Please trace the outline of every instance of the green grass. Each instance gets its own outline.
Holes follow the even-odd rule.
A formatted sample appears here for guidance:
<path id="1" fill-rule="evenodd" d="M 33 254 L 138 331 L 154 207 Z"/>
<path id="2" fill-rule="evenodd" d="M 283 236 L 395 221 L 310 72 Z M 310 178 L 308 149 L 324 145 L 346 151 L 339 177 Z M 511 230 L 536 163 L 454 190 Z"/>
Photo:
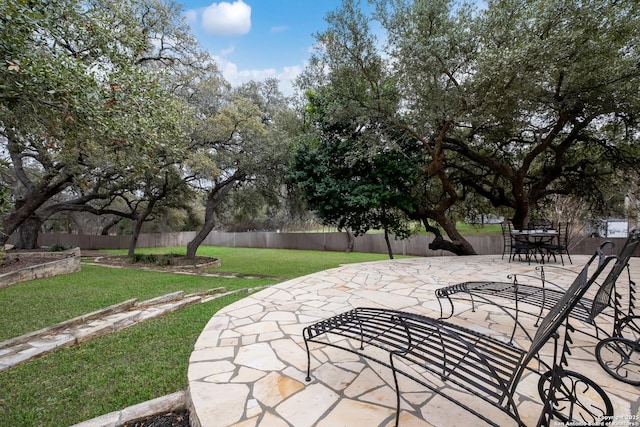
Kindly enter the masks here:
<path id="1" fill-rule="evenodd" d="M 464 236 L 485 235 L 502 235 L 501 224 L 489 224 L 481 225 L 477 224 L 457 223 L 456 227 L 460 234 Z"/>
<path id="2" fill-rule="evenodd" d="M 92 340 L 71 348 L 64 349 L 0 373 L 0 426 L 67 426 L 135 404 L 187 388 L 187 370 L 189 357 L 196 339 L 211 316 L 222 307 L 241 298 L 240 294 L 203 304 L 189 307 L 163 317 L 136 325 L 123 331 Z"/>
<path id="3" fill-rule="evenodd" d="M 375 254 L 354 252 L 350 253 L 323 251 L 272 249 L 266 249 L 204 246 L 199 248 L 197 255 L 215 257 L 221 259 L 221 267 L 209 270 L 213 272 L 230 273 L 240 273 L 246 275 L 256 275 L 283 278 L 292 278 L 335 267 L 341 264 L 362 262 L 388 259 L 387 254 Z M 185 254 L 185 247 L 166 247 L 164 248 L 141 248 L 135 252 L 139 253 L 166 253 Z M 126 250 L 110 251 L 108 252 L 120 254 L 126 254 Z"/>
<path id="4" fill-rule="evenodd" d="M 0 331 L 0 341 L 17 336 L 118 303 L 134 298 L 141 301 L 183 289 L 187 294 L 222 286 L 231 289 L 268 284 L 275 281 L 266 279 L 218 278 L 170 274 L 131 269 L 116 269 L 83 265 L 80 272 L 22 283 L 0 290 Z"/>
<path id="5" fill-rule="evenodd" d="M 195 341 L 212 315 L 223 307 L 241 298 L 245 294 L 229 296 L 203 304 L 189 307 L 163 317 L 136 325 L 119 332 L 98 338 L 71 348 L 59 350 L 43 357 L 0 372 L 0 426 L 66 426 L 187 388 L 187 364 Z M 221 271 L 239 274 L 238 278 L 217 278 L 179 275 L 127 269 L 115 269 L 85 265 L 80 272 L 18 284 L 0 290 L 0 341 L 132 298 L 142 300 L 179 290 L 190 292 L 224 286 L 230 289 L 262 285 L 279 281 L 272 278 L 247 278 L 252 275 L 290 278 L 337 266 L 346 263 L 387 259 L 384 254 L 373 254 L 228 248 L 202 248 L 199 254 L 219 257 L 223 261 Z M 166 248 L 145 251 L 151 253 L 178 253 L 185 248 Z"/>

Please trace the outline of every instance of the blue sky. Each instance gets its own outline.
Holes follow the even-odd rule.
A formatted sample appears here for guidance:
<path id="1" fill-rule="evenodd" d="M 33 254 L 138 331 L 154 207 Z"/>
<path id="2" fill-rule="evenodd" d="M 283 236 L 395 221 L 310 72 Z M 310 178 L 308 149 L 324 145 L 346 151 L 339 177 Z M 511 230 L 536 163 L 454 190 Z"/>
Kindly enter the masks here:
<path id="1" fill-rule="evenodd" d="M 215 57 L 225 78 L 234 85 L 250 80 L 262 80 L 268 77 L 278 78 L 281 82 L 281 89 L 288 95 L 291 91 L 291 82 L 305 66 L 315 41 L 313 34 L 325 29 L 327 25 L 324 19 L 327 13 L 338 8 L 342 4 L 339 0 L 176 0 L 184 6 L 186 18 L 200 44 Z"/>

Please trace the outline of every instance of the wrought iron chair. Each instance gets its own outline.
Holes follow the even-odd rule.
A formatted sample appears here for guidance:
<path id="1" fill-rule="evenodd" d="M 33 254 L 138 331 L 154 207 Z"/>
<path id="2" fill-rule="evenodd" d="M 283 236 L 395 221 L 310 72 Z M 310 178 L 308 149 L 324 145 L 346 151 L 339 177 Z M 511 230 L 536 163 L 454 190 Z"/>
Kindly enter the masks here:
<path id="1" fill-rule="evenodd" d="M 631 277 L 629 269 L 629 260 L 640 244 L 640 230 L 633 230 L 617 256 L 604 257 L 603 249 L 610 242 L 605 242 L 591 259 L 590 263 L 597 258 L 600 266 L 608 259 L 615 259 L 615 263 L 599 287 L 593 299 L 582 298 L 571 313 L 571 317 L 582 322 L 595 326 L 595 337 L 599 339 L 601 334 L 606 337 L 598 342 L 595 351 L 596 358 L 605 371 L 614 377 L 629 384 L 640 385 L 640 316 L 635 313 L 635 283 Z M 501 299 L 515 300 L 516 318 L 519 310 L 525 312 L 527 306 L 538 308 L 538 320 L 559 301 L 564 297 L 566 291 L 546 279 L 544 266 L 537 268 L 541 275 L 535 280 L 541 280 L 542 286 L 530 285 L 520 281 L 530 275 L 512 275 L 513 282 L 464 282 L 435 290 L 441 306 L 441 318 L 448 318 L 452 316 L 454 311 L 453 298 L 470 299 L 474 311 L 476 299 L 494 305 Z M 623 308 L 621 292 L 616 289 L 617 280 L 626 268 L 629 283 L 627 307 Z M 599 325 L 596 318 L 608 307 L 612 307 L 614 314 L 606 314 L 612 318 L 612 328 L 610 332 Z M 447 298 L 451 311 L 449 315 L 445 317 L 441 300 Z"/>
<path id="2" fill-rule="evenodd" d="M 520 258 L 523 254 L 526 261 L 530 262 L 532 256 L 535 256 L 537 248 L 528 242 L 515 239 L 512 233 L 513 229 L 512 223 L 508 220 L 506 220 L 501 223 L 503 238 L 503 247 L 502 260 L 507 252 L 509 253 L 509 262 L 517 256 Z"/>
<path id="3" fill-rule="evenodd" d="M 556 255 L 560 255 L 561 260 L 563 266 L 564 262 L 562 254 L 566 254 L 569 260 L 570 264 L 572 264 L 572 262 L 569 251 L 569 236 L 570 224 L 567 222 L 563 223 L 558 223 L 558 235 L 556 244 L 554 242 L 542 244 L 540 248 L 547 252 L 547 260 L 552 256 L 556 259 Z"/>

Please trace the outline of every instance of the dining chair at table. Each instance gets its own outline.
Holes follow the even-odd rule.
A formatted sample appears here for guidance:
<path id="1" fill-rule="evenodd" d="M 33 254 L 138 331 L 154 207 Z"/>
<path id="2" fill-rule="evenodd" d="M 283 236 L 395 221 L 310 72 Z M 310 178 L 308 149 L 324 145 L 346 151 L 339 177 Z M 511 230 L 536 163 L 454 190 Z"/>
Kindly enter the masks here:
<path id="1" fill-rule="evenodd" d="M 527 241 L 516 239 L 513 234 L 513 227 L 511 221 L 506 220 L 501 223 L 503 238 L 503 247 L 502 260 L 507 252 L 509 255 L 509 262 L 517 256 L 520 258 L 523 254 L 526 261 L 530 262 L 533 255 L 535 258 L 536 251 L 536 247 Z"/>
<path id="2" fill-rule="evenodd" d="M 572 264 L 572 262 L 569 251 L 569 235 L 570 223 L 566 222 L 558 222 L 558 233 L 557 240 L 553 242 L 546 243 L 541 246 L 544 251 L 546 251 L 548 260 L 552 255 L 556 261 L 556 255 L 559 255 L 561 259 L 562 265 L 564 265 L 563 253 L 566 254 L 569 260 L 570 264 Z"/>

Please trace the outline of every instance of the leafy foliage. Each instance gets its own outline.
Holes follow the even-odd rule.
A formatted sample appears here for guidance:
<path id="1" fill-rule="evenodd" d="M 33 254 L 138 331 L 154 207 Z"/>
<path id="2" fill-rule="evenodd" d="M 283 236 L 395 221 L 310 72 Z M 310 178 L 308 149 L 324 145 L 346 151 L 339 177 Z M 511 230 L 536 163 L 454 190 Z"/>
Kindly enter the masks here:
<path id="1" fill-rule="evenodd" d="M 206 194 L 205 218 L 203 225 L 187 247 L 187 256 L 193 258 L 199 246 L 216 225 L 218 211 L 223 207 L 227 207 L 232 195 L 241 201 L 245 195 L 256 204 L 278 204 L 277 194 L 283 173 L 288 145 L 287 114 L 286 100 L 278 89 L 277 81 L 271 79 L 261 83 L 252 82 L 233 89 L 220 80 L 212 79 L 201 83 L 193 94 L 192 104 L 196 112 L 196 120 L 190 146 L 192 154 L 184 164 L 191 184 Z M 249 191 L 239 192 L 241 188 Z"/>
<path id="2" fill-rule="evenodd" d="M 317 35 L 319 49 L 298 84 L 324 100 L 320 108 L 310 99 L 309 114 L 324 116 L 310 127 L 310 133 L 319 132 L 321 141 L 352 146 L 340 155 L 350 162 L 356 157 L 365 161 L 391 147 L 409 159 L 415 159 L 413 184 L 409 192 L 416 198 L 411 210 L 398 206 L 405 214 L 420 218 L 437 237 L 432 247 L 468 254 L 474 251 L 455 228 L 456 211 L 485 210 L 487 204 L 510 211 L 516 224 L 526 224 L 533 211 L 557 195 L 574 195 L 590 201 L 593 206 L 605 206 L 609 188 L 619 188 L 622 193 L 630 186 L 619 179 L 621 170 L 632 171 L 638 160 L 638 128 L 640 69 L 638 65 L 640 38 L 637 1 L 590 0 L 586 2 L 506 0 L 489 1 L 483 9 L 454 1 L 374 0 L 375 12 L 366 16 L 356 0 L 344 0 L 341 9 L 328 15 L 329 29 Z M 327 122 L 346 129 L 352 122 L 376 137 L 341 138 Z M 428 221 L 435 221 L 447 234 L 451 242 L 445 241 Z"/>
<path id="3" fill-rule="evenodd" d="M 322 101 L 320 93 L 309 93 L 310 103 L 309 108 L 310 118 L 323 132 L 316 138 L 311 137 L 304 139 L 294 148 L 289 179 L 298 185 L 309 208 L 315 211 L 325 224 L 350 229 L 357 235 L 364 234 L 370 229 L 385 229 L 400 237 L 409 235 L 411 231 L 407 214 L 414 210 L 414 200 L 411 194 L 411 187 L 416 178 L 416 159 L 407 158 L 399 149 L 390 147 L 361 157 L 358 149 L 364 145 L 366 140 L 381 135 L 377 130 L 368 128 L 367 123 L 358 123 L 357 119 L 327 122 L 331 115 L 325 110 L 331 109 L 329 102 Z"/>
<path id="4" fill-rule="evenodd" d="M 162 20 L 147 19 L 167 12 L 162 3 L 151 0 L 147 2 L 99 0 L 59 2 L 21 1 L 1 4 L 0 11 L 6 31 L 0 38 L 0 49 L 6 65 L 0 69 L 3 85 L 0 94 L 0 128 L 7 147 L 3 154 L 7 166 L 2 179 L 11 190 L 14 207 L 2 218 L 5 238 L 28 220 L 37 224 L 59 210 L 91 208 L 98 213 L 123 191 L 136 191 L 145 174 L 167 159 L 175 162 L 186 136 L 183 104 L 180 99 L 166 92 L 168 83 L 157 62 L 171 63 L 173 59 L 161 42 L 172 34 L 179 40 L 181 28 L 157 27 Z M 58 200 L 55 209 L 51 203 L 55 196 Z M 152 59 L 157 60 L 155 67 L 149 66 Z M 104 201 L 98 205 L 87 204 L 99 200 Z"/>

